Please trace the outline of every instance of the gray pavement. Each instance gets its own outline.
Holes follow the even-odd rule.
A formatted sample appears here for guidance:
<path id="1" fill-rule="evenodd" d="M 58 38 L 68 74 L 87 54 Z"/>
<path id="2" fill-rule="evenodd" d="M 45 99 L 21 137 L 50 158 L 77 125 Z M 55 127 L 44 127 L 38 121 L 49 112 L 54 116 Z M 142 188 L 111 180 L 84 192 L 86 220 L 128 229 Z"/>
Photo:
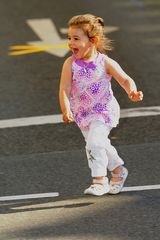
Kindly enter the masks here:
<path id="1" fill-rule="evenodd" d="M 57 199 L 62 199 L 68 197 L 70 198 L 75 195 L 82 196 L 86 185 L 90 184 L 90 172 L 88 168 L 84 150 L 71 150 L 67 151 L 58 151 L 45 153 L 29 154 L 10 156 L 6 156 L 0 157 L 1 167 L 1 181 L 3 184 L 1 188 L 2 195 L 18 195 L 30 193 L 37 193 L 58 191 L 61 195 Z M 160 142 L 155 143 L 134 144 L 119 146 L 117 149 L 120 155 L 125 161 L 130 173 L 127 182 L 127 186 L 138 186 L 159 184 L 157 180 L 159 176 L 159 168 L 156 167 L 160 152 Z M 152 165 L 155 169 L 150 169 Z"/>
<path id="2" fill-rule="evenodd" d="M 98 239 L 136 239 L 140 240 L 145 239 L 159 239 L 159 214 L 160 194 L 159 190 L 151 190 L 139 192 L 127 192 L 114 196 L 109 195 L 101 197 L 83 196 L 83 191 L 86 185 L 89 184 L 88 177 L 89 173 L 87 169 L 84 151 L 74 151 L 62 152 L 34 154 L 35 155 L 24 155 L 12 157 L 0 157 L 1 164 L 7 166 L 6 173 L 9 177 L 9 181 L 4 182 L 5 187 L 4 192 L 7 194 L 12 191 L 15 195 L 40 192 L 60 191 L 60 196 L 53 200 L 32 200 L 3 203 L 0 208 L 1 220 L 0 231 L 1 229 L 1 239 Z M 142 144 L 125 146 L 118 148 L 119 152 L 124 159 L 127 159 L 127 164 L 130 174 L 127 182 L 127 186 L 152 185 L 157 184 L 157 180 L 159 176 L 159 168 L 153 168 L 154 174 L 151 174 L 151 164 L 155 167 L 160 151 L 160 143 Z M 45 171 L 49 176 L 44 175 Z"/>
<path id="3" fill-rule="evenodd" d="M 84 196 L 83 191 L 90 183 L 90 172 L 88 168 L 84 148 L 84 141 L 79 130 L 75 124 L 66 125 L 59 123 L 34 126 L 0 129 L 0 196 L 44 193 L 51 192 L 60 192 L 60 197 L 34 200 L 4 201 L 0 203 L 0 240 L 78 240 L 82 239 L 105 240 L 159 240 L 160 230 L 160 190 L 155 190 L 124 192 L 116 196 L 107 195 L 102 197 Z M 0 43 L 1 47 L 0 70 L 0 120 L 34 116 L 40 116 L 60 113 L 58 98 L 58 90 L 61 67 L 66 56 L 58 57 L 45 52 L 14 56 L 8 55 L 8 48 L 13 45 L 26 45 L 30 41 L 36 41 L 40 39 L 27 24 L 27 19 L 39 19 L 50 18 L 56 26 L 58 32 L 62 39 L 66 39 L 66 34 L 61 32 L 60 28 L 66 28 L 68 19 L 73 15 L 90 12 L 104 18 L 106 25 L 119 27 L 118 31 L 108 33 L 108 37 L 114 40 L 115 51 L 108 54 L 119 62 L 125 71 L 135 79 L 139 89 L 144 90 L 144 102 L 136 104 L 130 102 L 122 89 L 113 81 L 113 88 L 121 108 L 159 106 L 160 100 L 159 68 L 160 56 L 159 52 L 160 40 L 160 0 L 131 0 L 115 1 L 102 0 L 86 1 L 61 0 L 57 1 L 19 0 L 12 1 L 6 0 L 1 0 L 0 7 L 1 34 Z M 111 132 L 110 137 L 118 152 L 124 159 L 129 170 L 129 175 L 126 185 L 128 187 L 160 184 L 159 178 L 160 134 L 159 116 L 150 116 L 146 117 L 128 118 L 121 119 L 118 127 Z"/>

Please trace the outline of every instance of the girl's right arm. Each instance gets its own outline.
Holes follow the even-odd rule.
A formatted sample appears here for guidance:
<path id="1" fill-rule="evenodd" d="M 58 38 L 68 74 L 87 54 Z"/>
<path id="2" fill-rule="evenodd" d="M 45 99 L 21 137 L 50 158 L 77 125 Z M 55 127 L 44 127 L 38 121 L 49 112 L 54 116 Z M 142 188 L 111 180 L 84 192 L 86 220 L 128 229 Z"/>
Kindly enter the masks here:
<path id="1" fill-rule="evenodd" d="M 73 117 L 72 113 L 70 109 L 70 103 L 69 101 L 71 89 L 72 77 L 72 58 L 70 57 L 66 59 L 63 65 L 61 75 L 60 84 L 59 93 L 59 97 L 60 105 L 63 117 L 63 121 L 66 123 L 72 122 L 73 121 Z"/>

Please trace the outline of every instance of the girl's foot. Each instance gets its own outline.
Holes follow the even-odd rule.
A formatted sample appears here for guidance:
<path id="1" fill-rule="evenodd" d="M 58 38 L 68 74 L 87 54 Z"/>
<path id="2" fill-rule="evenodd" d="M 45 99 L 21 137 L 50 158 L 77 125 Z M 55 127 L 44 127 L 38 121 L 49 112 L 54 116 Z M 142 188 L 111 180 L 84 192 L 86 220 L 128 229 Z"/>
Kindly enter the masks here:
<path id="1" fill-rule="evenodd" d="M 108 179 L 106 176 L 106 178 L 102 180 L 94 179 L 93 180 L 93 184 L 88 188 L 84 191 L 84 194 L 88 194 L 97 196 L 101 196 L 109 192 L 109 188 Z"/>
<path id="2" fill-rule="evenodd" d="M 128 170 L 124 167 L 122 165 L 121 170 L 119 173 L 115 173 L 111 172 L 112 176 L 112 178 L 110 182 L 110 188 L 109 193 L 112 194 L 119 194 L 117 193 L 121 192 L 125 182 L 128 175 Z"/>

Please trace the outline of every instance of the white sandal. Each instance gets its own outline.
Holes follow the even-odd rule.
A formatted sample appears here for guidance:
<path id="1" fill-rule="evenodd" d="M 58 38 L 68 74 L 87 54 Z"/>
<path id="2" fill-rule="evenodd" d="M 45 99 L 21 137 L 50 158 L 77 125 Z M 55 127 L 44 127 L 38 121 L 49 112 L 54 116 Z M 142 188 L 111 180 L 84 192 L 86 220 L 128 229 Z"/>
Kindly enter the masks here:
<path id="1" fill-rule="evenodd" d="M 93 179 L 93 184 L 88 188 L 84 191 L 84 194 L 88 194 L 97 196 L 101 196 L 108 193 L 109 191 L 109 189 L 108 178 L 104 179 L 106 180 L 101 180 Z"/>
<path id="2" fill-rule="evenodd" d="M 114 181 L 110 181 L 110 189 L 109 193 L 112 194 L 119 194 L 117 193 L 121 192 L 125 182 L 128 175 L 128 171 L 124 166 L 122 170 L 120 173 L 116 174 L 115 174 L 112 172 L 111 171 L 112 178 L 122 178 L 122 180 L 116 182 Z"/>

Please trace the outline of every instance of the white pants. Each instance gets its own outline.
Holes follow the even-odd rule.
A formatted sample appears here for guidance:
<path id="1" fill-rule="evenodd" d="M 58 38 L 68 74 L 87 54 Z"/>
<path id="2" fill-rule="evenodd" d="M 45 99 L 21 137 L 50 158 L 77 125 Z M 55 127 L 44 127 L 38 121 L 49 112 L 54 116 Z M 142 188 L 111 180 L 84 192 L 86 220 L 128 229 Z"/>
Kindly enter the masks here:
<path id="1" fill-rule="evenodd" d="M 111 128 L 110 128 L 100 121 L 93 121 L 87 131 L 82 131 L 82 133 L 85 139 L 86 143 L 86 151 L 88 162 L 89 167 L 91 170 L 91 175 L 92 177 L 103 176 L 107 176 L 107 167 L 109 171 L 111 171 L 115 169 L 115 168 L 124 164 L 123 160 L 120 158 L 116 150 L 111 144 L 109 139 L 108 138 Z"/>

